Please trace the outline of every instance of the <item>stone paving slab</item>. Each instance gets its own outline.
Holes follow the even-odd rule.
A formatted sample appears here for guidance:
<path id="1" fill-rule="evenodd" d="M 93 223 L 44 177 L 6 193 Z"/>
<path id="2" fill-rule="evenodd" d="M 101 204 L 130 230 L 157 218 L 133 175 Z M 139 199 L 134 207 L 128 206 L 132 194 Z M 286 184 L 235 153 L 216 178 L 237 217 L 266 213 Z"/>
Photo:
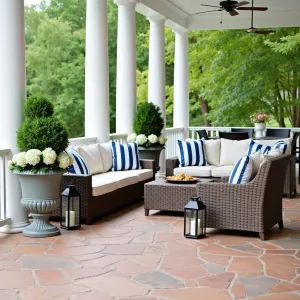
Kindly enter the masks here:
<path id="1" fill-rule="evenodd" d="M 183 234 L 183 217 L 174 213 L 170 214 L 158 212 L 145 217 L 142 204 L 138 204 L 95 222 L 90 226 L 83 225 L 81 229 L 69 232 L 62 229 L 62 236 L 43 239 L 31 239 L 19 234 L 9 235 L 0 233 L 0 300 L 216 300 L 300 300 L 300 198 L 283 200 L 285 229 L 281 230 L 276 226 L 268 233 L 266 241 L 261 241 L 257 234 L 244 232 L 209 229 L 207 237 L 200 240 L 184 239 Z"/>

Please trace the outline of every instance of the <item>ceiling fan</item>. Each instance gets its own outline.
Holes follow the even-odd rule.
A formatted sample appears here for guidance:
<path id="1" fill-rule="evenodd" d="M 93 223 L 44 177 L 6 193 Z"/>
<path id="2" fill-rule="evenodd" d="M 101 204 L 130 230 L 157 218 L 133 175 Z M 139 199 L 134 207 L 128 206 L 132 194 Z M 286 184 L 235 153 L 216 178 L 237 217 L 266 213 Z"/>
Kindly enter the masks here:
<path id="1" fill-rule="evenodd" d="M 252 10 L 251 15 L 251 27 L 245 32 L 248 33 L 253 33 L 267 35 L 271 33 L 273 33 L 276 31 L 272 30 L 258 30 L 256 27 L 255 29 L 253 23 L 255 22 L 253 21 L 254 17 L 254 10 Z M 253 8 L 253 4 L 254 0 L 252 0 L 252 6 Z"/>
<path id="2" fill-rule="evenodd" d="M 241 10 L 248 11 L 248 10 L 252 11 L 256 10 L 257 11 L 265 11 L 269 8 L 265 7 L 244 7 L 244 6 L 249 4 L 249 2 L 245 1 L 240 1 L 242 2 L 227 0 L 226 1 L 222 1 L 218 4 L 221 6 L 215 6 L 211 5 L 201 4 L 203 6 L 218 8 L 218 9 L 207 11 L 195 13 L 198 14 L 207 13 L 217 11 L 224 11 L 228 12 L 231 16 L 235 16 L 239 14 L 236 10 Z"/>

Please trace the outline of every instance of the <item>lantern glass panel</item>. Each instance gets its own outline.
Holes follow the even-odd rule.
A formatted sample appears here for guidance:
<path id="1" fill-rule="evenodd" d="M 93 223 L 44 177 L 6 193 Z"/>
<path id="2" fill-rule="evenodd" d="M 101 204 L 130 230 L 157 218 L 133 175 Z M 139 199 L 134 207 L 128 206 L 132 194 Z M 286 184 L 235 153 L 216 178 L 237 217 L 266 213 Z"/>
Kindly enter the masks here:
<path id="1" fill-rule="evenodd" d="M 195 210 L 187 209 L 185 211 L 185 217 L 186 215 L 185 222 L 186 222 L 185 227 L 186 231 L 185 234 L 190 235 L 196 235 L 195 230 L 195 226 L 196 212 Z"/>
<path id="2" fill-rule="evenodd" d="M 78 196 L 69 198 L 65 196 L 63 196 L 62 201 L 62 225 L 66 227 L 72 227 L 79 226 L 80 224 L 80 200 Z"/>

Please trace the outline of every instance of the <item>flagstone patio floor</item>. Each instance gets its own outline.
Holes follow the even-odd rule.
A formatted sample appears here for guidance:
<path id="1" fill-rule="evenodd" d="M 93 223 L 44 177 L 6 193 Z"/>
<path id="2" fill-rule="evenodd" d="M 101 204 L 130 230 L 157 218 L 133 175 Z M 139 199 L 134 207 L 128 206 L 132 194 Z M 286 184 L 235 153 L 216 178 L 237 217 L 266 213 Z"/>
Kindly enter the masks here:
<path id="1" fill-rule="evenodd" d="M 35 239 L 25 237 L 20 234 L 8 235 L 0 234 L 0 300 L 20 299 L 25 300 L 53 299 L 62 300 L 197 300 L 227 300 L 231 299 L 258 300 L 300 300 L 300 198 L 284 199 L 284 222 L 285 228 L 281 230 L 276 226 L 267 235 L 268 240 L 262 242 L 256 234 L 248 233 L 210 230 L 207 238 L 200 240 L 192 240 L 183 238 L 183 216 L 153 212 L 145 218 L 142 204 L 135 205 L 87 226 L 83 225 L 80 230 L 67 232 L 63 229 L 61 235 L 55 238 Z"/>

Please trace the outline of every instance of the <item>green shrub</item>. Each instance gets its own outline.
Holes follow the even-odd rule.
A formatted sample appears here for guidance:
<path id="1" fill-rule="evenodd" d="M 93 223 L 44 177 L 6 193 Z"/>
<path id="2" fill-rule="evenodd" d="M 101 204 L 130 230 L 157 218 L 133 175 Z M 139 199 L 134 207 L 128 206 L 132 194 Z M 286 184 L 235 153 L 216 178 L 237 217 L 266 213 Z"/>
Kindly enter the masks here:
<path id="1" fill-rule="evenodd" d="M 24 107 L 24 113 L 26 118 L 31 119 L 43 117 L 49 117 L 53 115 L 54 111 L 54 107 L 52 103 L 44 96 L 40 95 L 31 95 L 26 101 Z"/>
<path id="2" fill-rule="evenodd" d="M 44 96 L 31 96 L 26 102 L 24 109 L 26 119 L 17 132 L 17 145 L 21 151 L 27 151 L 31 149 L 37 149 L 42 151 L 46 148 L 50 147 L 58 154 L 66 149 L 68 145 L 68 131 L 65 125 L 53 115 L 53 105 Z"/>
<path id="3" fill-rule="evenodd" d="M 164 127 L 164 120 L 161 113 L 160 108 L 152 103 L 147 102 L 143 102 L 145 103 L 140 104 L 134 118 L 134 122 L 133 127 L 134 127 L 134 131 L 137 135 L 141 134 L 145 134 L 147 136 L 153 134 L 157 136 L 161 136 L 161 132 Z"/>

